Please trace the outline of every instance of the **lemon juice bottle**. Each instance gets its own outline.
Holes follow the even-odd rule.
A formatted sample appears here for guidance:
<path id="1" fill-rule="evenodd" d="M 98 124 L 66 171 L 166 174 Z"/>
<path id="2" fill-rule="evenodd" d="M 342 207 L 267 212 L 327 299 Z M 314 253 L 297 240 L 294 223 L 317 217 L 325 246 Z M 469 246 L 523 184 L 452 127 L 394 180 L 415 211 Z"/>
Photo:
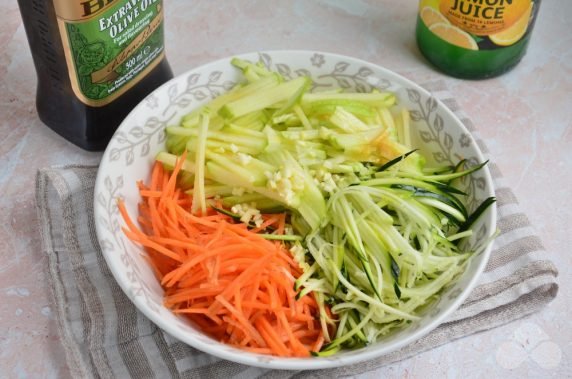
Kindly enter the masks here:
<path id="1" fill-rule="evenodd" d="M 421 0 L 419 10 L 416 33 L 417 42 L 421 52 L 429 61 L 442 71 L 450 75 L 462 78 L 475 79 L 494 77 L 512 69 L 522 58 L 526 51 L 541 0 Z"/>

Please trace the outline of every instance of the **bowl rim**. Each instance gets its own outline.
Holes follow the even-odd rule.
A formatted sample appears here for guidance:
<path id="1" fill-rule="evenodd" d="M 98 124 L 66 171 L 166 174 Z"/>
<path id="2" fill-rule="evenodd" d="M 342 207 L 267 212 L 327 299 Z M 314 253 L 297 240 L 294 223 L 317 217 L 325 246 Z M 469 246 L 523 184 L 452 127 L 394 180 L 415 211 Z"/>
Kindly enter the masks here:
<path id="1" fill-rule="evenodd" d="M 329 357 L 291 358 L 271 357 L 234 348 L 231 355 L 226 350 L 224 354 L 217 349 L 218 343 L 205 343 L 180 334 L 178 330 L 149 307 L 141 296 L 135 296 L 129 289 L 129 285 L 125 279 L 122 270 L 111 262 L 105 250 L 101 250 L 107 265 L 116 281 L 122 290 L 139 311 L 165 332 L 188 345 L 219 358 L 251 366 L 272 369 L 297 370 L 324 369 L 346 366 L 377 358 L 398 350 L 426 336 L 458 309 L 475 287 L 484 270 L 492 252 L 493 241 L 489 241 L 478 266 L 475 268 L 473 277 L 469 280 L 462 293 L 444 310 L 434 317 L 432 321 L 421 327 L 408 336 L 388 344 L 368 350 L 364 349 L 358 354 L 333 359 Z M 191 73 L 227 62 L 236 57 L 250 59 L 261 54 L 278 55 L 284 54 L 292 56 L 320 54 L 333 59 L 345 60 L 351 63 L 374 67 L 379 72 L 413 88 L 427 96 L 431 96 L 430 92 L 420 85 L 376 63 L 346 55 L 317 50 L 295 49 L 285 49 L 283 50 L 261 50 L 235 54 L 199 65 L 183 72 L 156 88 L 127 115 L 114 134 L 111 140 L 115 138 L 116 134 L 126 128 L 134 114 L 139 111 L 147 97 L 163 90 L 183 77 L 188 77 Z M 458 117 L 440 100 L 435 98 L 441 110 L 453 119 L 461 130 L 476 142 L 475 138 Z M 102 156 L 95 183 L 94 190 L 103 187 L 105 163 L 110 153 L 110 142 Z M 490 183 L 491 195 L 494 195 L 494 183 L 487 164 L 482 172 L 486 183 Z M 486 212 L 490 212 L 492 231 L 497 229 L 497 203 Z M 98 218 L 99 210 L 94 195 L 94 209 L 96 232 L 99 242 L 101 233 Z M 476 158 L 481 162 L 485 161 L 484 155 L 477 143 L 474 144 Z"/>

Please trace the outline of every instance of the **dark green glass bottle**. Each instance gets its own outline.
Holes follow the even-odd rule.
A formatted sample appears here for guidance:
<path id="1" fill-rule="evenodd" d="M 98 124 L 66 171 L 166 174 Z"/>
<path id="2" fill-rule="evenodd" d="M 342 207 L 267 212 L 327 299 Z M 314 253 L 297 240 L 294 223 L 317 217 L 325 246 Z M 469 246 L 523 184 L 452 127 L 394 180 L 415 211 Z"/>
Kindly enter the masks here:
<path id="1" fill-rule="evenodd" d="M 522 59 L 526 52 L 541 0 L 421 0 L 416 30 L 416 38 L 420 51 L 432 64 L 445 73 L 452 76 L 469 79 L 481 79 L 497 76 L 511 69 Z"/>

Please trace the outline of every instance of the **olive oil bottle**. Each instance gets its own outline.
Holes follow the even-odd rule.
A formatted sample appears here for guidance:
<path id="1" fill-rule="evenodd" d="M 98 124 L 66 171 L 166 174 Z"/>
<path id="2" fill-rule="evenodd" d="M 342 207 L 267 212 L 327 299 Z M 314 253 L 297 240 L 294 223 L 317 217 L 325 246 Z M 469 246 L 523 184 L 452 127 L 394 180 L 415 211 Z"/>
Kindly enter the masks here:
<path id="1" fill-rule="evenodd" d="M 472 79 L 479 79 L 497 76 L 513 68 L 525 56 L 541 0 L 421 0 L 419 10 L 416 33 L 417 42 L 421 52 L 428 60 L 443 72 L 456 77 Z"/>
<path id="2" fill-rule="evenodd" d="M 103 150 L 116 129 L 128 113 L 150 92 L 173 76 L 164 51 L 163 9 L 161 0 L 18 0 L 20 9 L 38 77 L 36 106 L 40 119 L 53 130 L 71 142 L 87 150 Z"/>

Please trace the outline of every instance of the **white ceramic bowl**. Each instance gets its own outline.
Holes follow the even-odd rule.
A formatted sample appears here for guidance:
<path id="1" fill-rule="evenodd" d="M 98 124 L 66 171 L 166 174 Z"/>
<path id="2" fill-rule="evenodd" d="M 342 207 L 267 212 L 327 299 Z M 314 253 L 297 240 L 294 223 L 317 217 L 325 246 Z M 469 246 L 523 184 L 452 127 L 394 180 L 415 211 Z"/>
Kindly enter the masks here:
<path id="1" fill-rule="evenodd" d="M 320 369 L 352 364 L 384 355 L 411 343 L 425 335 L 444 321 L 464 300 L 474 286 L 488 259 L 491 247 L 473 259 L 467 269 L 454 286 L 448 288 L 440 299 L 427 310 L 421 320 L 381 341 L 361 349 L 343 352 L 327 358 L 288 359 L 250 353 L 219 343 L 200 332 L 184 319 L 175 315 L 162 305 L 163 291 L 143 257 L 143 250 L 125 238 L 119 227 L 123 224 L 115 205 L 117 196 L 123 198 L 130 214 L 135 216 L 139 199 L 135 181 L 148 179 L 151 165 L 157 152 L 164 148 L 164 128 L 169 124 L 176 124 L 184 114 L 231 88 L 240 79 L 238 70 L 232 67 L 228 57 L 191 70 L 166 83 L 151 94 L 132 111 L 117 130 L 102 158 L 95 187 L 95 210 L 97 235 L 107 263 L 119 285 L 139 310 L 166 332 L 197 349 L 228 360 L 250 365 L 276 369 Z M 392 91 L 397 94 L 400 104 L 410 110 L 413 123 L 414 142 L 429 158 L 443 164 L 451 164 L 463 157 L 474 163 L 484 161 L 483 156 L 471 135 L 453 113 L 421 87 L 377 65 L 349 57 L 314 51 L 273 51 L 239 55 L 244 59 L 259 61 L 288 78 L 309 74 L 321 90 L 336 87 L 367 91 L 376 88 Z M 494 195 L 490 173 L 486 167 L 465 181 L 471 207 L 488 197 Z M 488 237 L 496 228 L 496 207 L 492 207 L 477 223 L 473 242 Z"/>

